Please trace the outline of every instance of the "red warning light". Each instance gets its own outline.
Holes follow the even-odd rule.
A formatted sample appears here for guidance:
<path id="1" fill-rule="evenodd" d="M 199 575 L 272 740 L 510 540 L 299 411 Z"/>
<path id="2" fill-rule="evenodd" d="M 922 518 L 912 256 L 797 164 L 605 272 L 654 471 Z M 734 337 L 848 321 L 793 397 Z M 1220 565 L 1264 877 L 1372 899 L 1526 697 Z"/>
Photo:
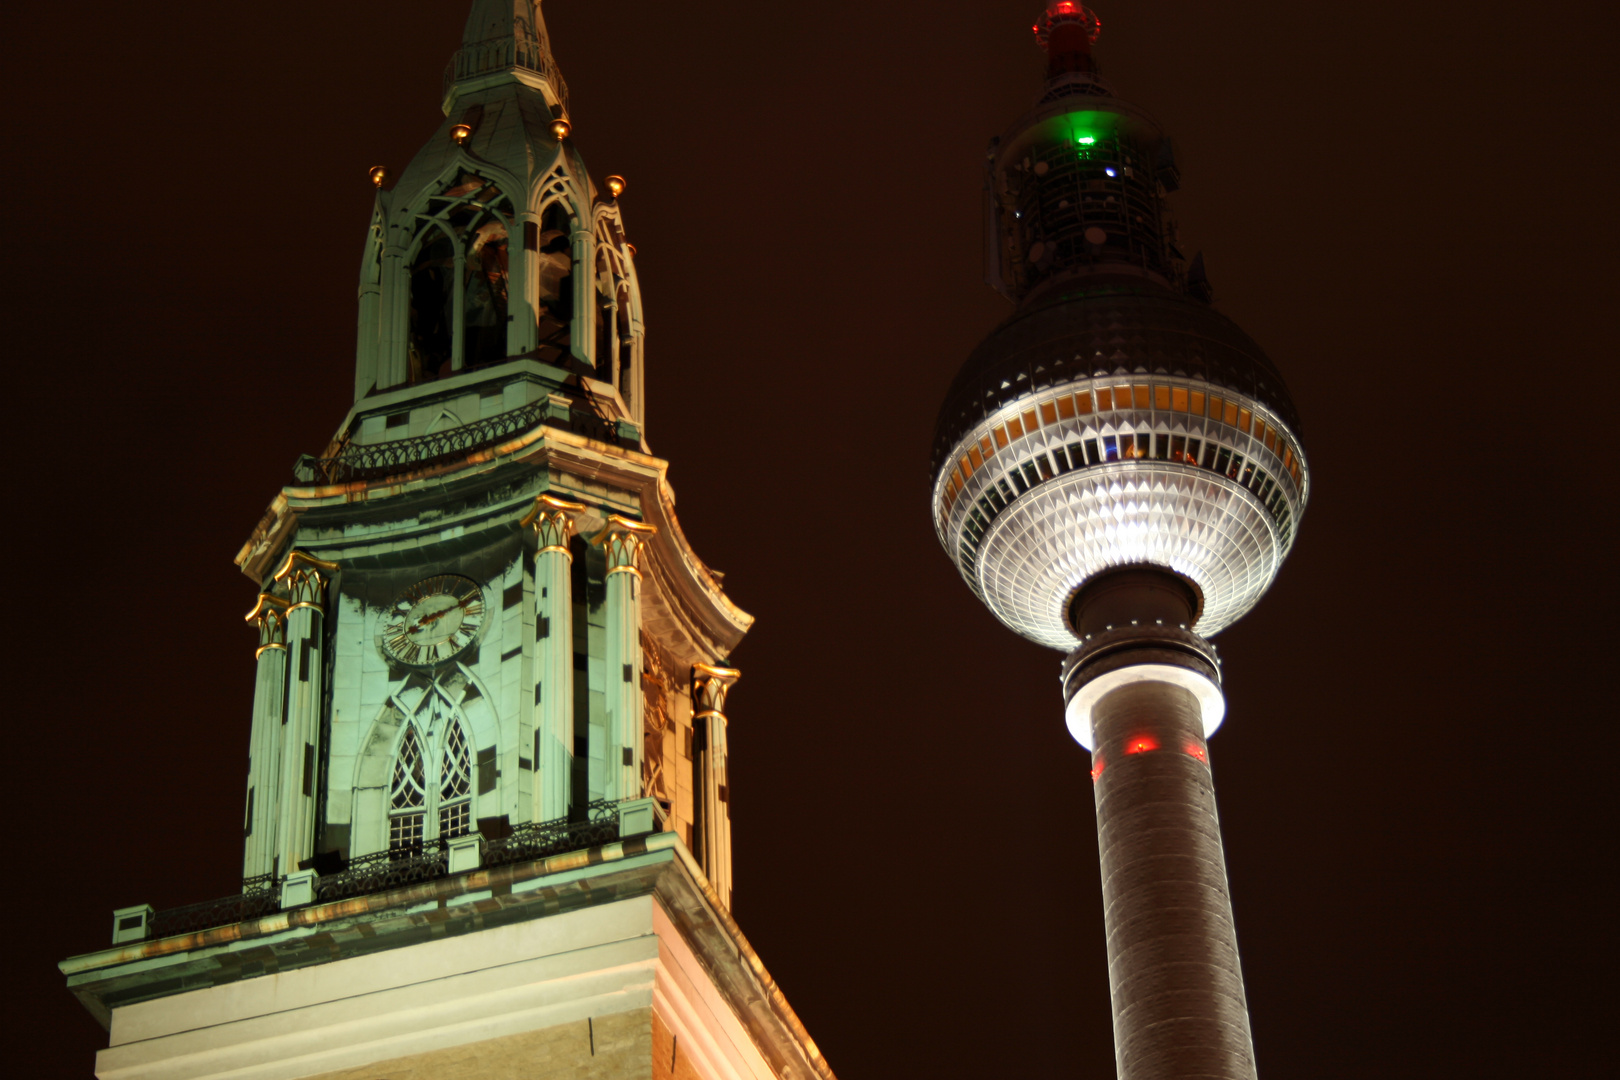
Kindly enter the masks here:
<path id="1" fill-rule="evenodd" d="M 1093 754 L 1094 764 L 1090 772 L 1091 780 L 1095 783 L 1103 772 L 1105 767 L 1105 762 L 1100 754 Z"/>
<path id="2" fill-rule="evenodd" d="M 1190 743 L 1184 748 L 1187 754 L 1206 764 L 1207 764 L 1207 754 L 1204 747 L 1195 743 Z"/>
<path id="3" fill-rule="evenodd" d="M 1100 21 L 1096 15 L 1082 4 L 1069 0 L 1057 0 L 1045 9 L 1032 28 L 1037 41 L 1043 49 L 1048 47 L 1054 28 L 1060 24 L 1077 24 L 1088 44 L 1095 43 L 1100 32 Z"/>
<path id="4" fill-rule="evenodd" d="M 1125 748 L 1126 754 L 1136 754 L 1159 749 L 1159 742 L 1152 735 L 1142 735 L 1131 738 L 1127 742 Z"/>

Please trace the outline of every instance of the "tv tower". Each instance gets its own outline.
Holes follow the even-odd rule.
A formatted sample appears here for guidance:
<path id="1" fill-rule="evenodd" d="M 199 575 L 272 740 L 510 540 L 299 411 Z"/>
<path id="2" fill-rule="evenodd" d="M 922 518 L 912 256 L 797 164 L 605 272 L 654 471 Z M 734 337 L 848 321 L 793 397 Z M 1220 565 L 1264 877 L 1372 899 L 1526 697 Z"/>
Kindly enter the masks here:
<path id="1" fill-rule="evenodd" d="M 1092 755 L 1118 1073 L 1122 1080 L 1198 1077 L 1253 1078 L 1255 1066 L 1206 742 L 1225 716 L 1220 664 L 1210 638 L 1258 602 L 1291 548 L 1311 486 L 1295 410 L 1277 369 L 1242 330 L 1212 309 L 1202 257 L 1184 258 L 1164 202 L 1180 181 L 1171 141 L 1144 111 L 1117 98 L 1092 59 L 1101 22 L 1079 2 L 1049 3 L 1033 28 L 1048 61 L 1045 87 L 1035 107 L 989 148 L 986 193 L 987 280 L 1018 306 L 963 364 L 941 408 L 934 445 L 932 503 L 937 534 L 965 580 L 996 617 L 1023 637 L 1067 652 L 1061 675 L 1069 731 Z"/>

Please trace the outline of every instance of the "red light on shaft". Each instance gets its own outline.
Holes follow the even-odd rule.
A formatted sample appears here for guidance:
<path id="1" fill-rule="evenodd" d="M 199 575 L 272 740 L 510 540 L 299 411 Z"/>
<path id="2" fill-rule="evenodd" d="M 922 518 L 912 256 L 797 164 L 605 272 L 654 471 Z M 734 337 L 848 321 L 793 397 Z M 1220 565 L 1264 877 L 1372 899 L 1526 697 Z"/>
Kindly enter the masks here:
<path id="1" fill-rule="evenodd" d="M 1127 740 L 1125 750 L 1127 754 L 1135 754 L 1157 750 L 1160 744 L 1157 739 L 1150 735 L 1140 735 Z"/>
<path id="2" fill-rule="evenodd" d="M 1195 743 L 1190 743 L 1184 748 L 1187 754 L 1206 764 L 1207 764 L 1207 754 L 1204 747 Z"/>

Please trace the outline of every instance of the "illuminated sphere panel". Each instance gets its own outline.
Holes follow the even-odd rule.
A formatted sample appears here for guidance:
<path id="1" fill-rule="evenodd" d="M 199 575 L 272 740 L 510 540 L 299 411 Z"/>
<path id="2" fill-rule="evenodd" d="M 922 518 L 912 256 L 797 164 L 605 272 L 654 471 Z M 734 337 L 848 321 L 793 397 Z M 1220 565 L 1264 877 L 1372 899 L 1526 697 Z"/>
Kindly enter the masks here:
<path id="1" fill-rule="evenodd" d="M 1204 601 L 1196 630 L 1211 635 L 1240 618 L 1263 595 L 1287 554 L 1306 503 L 1309 480 L 1293 407 L 1277 371 L 1248 337 L 1208 306 L 1147 282 L 1126 282 L 1063 297 L 1015 316 L 981 345 L 959 375 L 941 417 L 935 451 L 934 509 L 937 534 L 969 584 L 1001 621 L 1030 640 L 1068 651 L 1078 643 L 1066 620 L 1067 603 L 1086 579 L 1113 566 L 1164 565 L 1198 584 Z"/>

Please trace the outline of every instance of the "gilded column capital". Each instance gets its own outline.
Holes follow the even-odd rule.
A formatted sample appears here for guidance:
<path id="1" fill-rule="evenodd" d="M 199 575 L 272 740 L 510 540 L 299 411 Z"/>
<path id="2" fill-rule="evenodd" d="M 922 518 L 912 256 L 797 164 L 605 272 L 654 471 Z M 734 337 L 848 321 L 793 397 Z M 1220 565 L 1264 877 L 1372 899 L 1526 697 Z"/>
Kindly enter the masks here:
<path id="1" fill-rule="evenodd" d="M 639 557 L 644 545 L 658 532 L 655 526 L 613 514 L 608 516 L 606 527 L 591 539 L 591 543 L 603 546 L 607 555 L 608 575 L 621 572 L 633 574 L 639 577 Z"/>
<path id="2" fill-rule="evenodd" d="M 245 617 L 246 622 L 256 622 L 259 633 L 259 645 L 255 654 L 256 658 L 271 649 L 285 649 L 287 601 L 268 593 L 260 593 L 254 608 Z"/>
<path id="3" fill-rule="evenodd" d="M 317 559 L 302 551 L 294 550 L 288 554 L 274 576 L 274 580 L 286 586 L 289 595 L 288 612 L 303 607 L 321 608 L 326 577 L 338 569 L 338 564 Z"/>
<path id="4" fill-rule="evenodd" d="M 558 551 L 571 559 L 568 543 L 573 530 L 574 516 L 587 509 L 586 505 L 557 497 L 548 493 L 536 497 L 535 504 L 520 522 L 520 528 L 533 528 L 537 542 L 537 554 L 549 551 Z"/>
<path id="5" fill-rule="evenodd" d="M 730 688 L 740 679 L 740 670 L 704 664 L 694 664 L 692 668 L 693 719 L 697 720 L 713 716 L 725 721 L 724 710 L 726 698 Z"/>

